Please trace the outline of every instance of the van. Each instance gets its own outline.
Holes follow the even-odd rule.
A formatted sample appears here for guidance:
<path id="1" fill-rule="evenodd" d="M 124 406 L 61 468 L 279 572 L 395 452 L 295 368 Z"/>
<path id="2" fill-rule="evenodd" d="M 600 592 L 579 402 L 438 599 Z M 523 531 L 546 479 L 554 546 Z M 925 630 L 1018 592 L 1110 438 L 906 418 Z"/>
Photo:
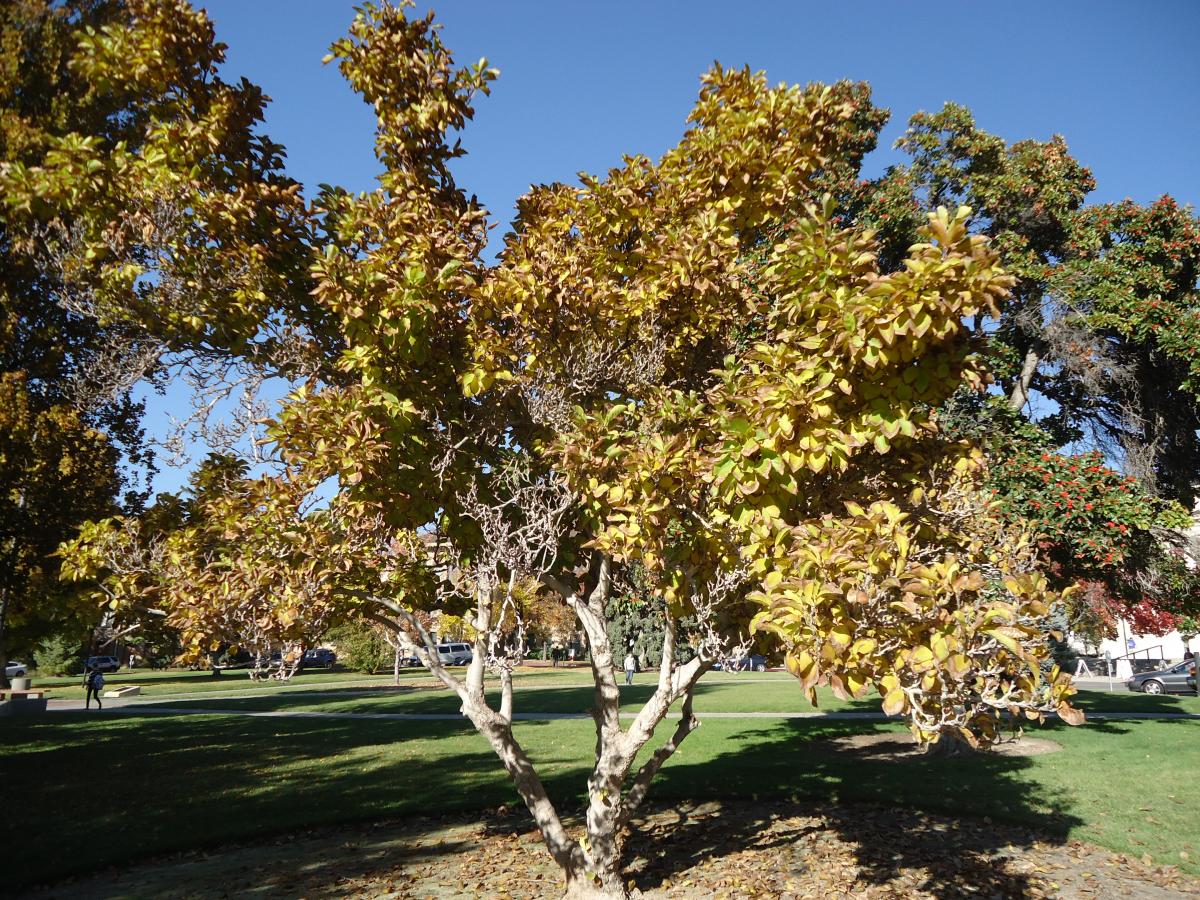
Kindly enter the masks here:
<path id="1" fill-rule="evenodd" d="M 473 656 L 471 645 L 464 643 L 443 643 L 437 645 L 438 656 L 443 665 L 466 665 L 472 662 Z"/>

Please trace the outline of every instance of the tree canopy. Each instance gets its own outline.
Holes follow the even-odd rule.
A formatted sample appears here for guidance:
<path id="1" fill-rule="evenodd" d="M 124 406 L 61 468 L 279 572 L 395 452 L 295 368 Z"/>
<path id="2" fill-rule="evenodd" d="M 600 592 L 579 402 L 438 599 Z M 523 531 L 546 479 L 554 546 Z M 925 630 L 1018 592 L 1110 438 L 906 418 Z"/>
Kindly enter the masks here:
<path id="1" fill-rule="evenodd" d="M 82 238 L 59 246 L 65 269 L 100 321 L 149 335 L 171 351 L 292 376 L 298 382 L 267 427 L 281 467 L 267 476 L 222 478 L 179 530 L 147 543 L 127 519 L 96 522 L 67 551 L 67 576 L 101 580 L 108 603 L 137 604 L 153 593 L 198 655 L 238 632 L 275 645 L 305 640 L 334 623 L 361 618 L 407 635 L 508 769 L 573 892 L 621 894 L 621 834 L 662 766 L 697 724 L 691 697 L 700 677 L 753 630 L 773 635 L 810 698 L 820 681 L 854 697 L 875 689 L 924 743 L 989 745 L 1003 716 L 1057 712 L 1075 722 L 1069 680 L 1050 667 L 1039 627 L 1056 599 L 1037 569 L 1033 542 L 983 491 L 983 457 L 938 428 L 936 411 L 963 385 L 982 386 L 984 368 L 965 322 L 999 314 L 1015 284 L 965 206 L 941 206 L 922 219 L 910 246 L 898 252 L 843 205 L 882 119 L 861 85 L 773 86 L 751 70 L 710 69 L 680 143 L 657 160 L 632 156 L 604 175 L 535 187 L 522 200 L 498 261 L 484 260 L 486 212 L 455 183 L 450 163 L 464 152 L 457 137 L 497 74 L 484 62 L 457 69 L 433 22 L 392 5 L 365 5 L 329 56 L 376 113 L 380 187 L 360 195 L 325 186 L 307 207 L 277 170 L 279 148 L 249 133 L 262 109 L 257 90 L 220 83 L 208 20 L 182 5 L 132 4 L 131 27 L 79 35 L 88 90 L 101 90 L 117 63 L 157 73 L 154 36 L 182 27 L 202 84 L 170 106 L 173 126 L 152 118 L 138 147 L 80 140 L 75 156 L 4 169 L 16 213 L 31 214 L 38 196 L 84 212 Z M 521 659 L 528 584 L 539 583 L 573 612 L 588 641 L 595 688 L 596 762 L 588 782 L 586 839 L 572 838 L 513 731 L 513 667 Z M 608 619 L 612 599 L 632 589 L 653 599 L 663 616 L 656 689 L 633 721 L 623 724 Z M 465 616 L 475 658 L 461 678 L 440 663 L 428 613 Z M 674 733 L 649 756 L 642 752 L 675 702 L 683 711 Z M 192 211 L 174 231 L 146 214 L 162 201 Z M 121 204 L 69 191 L 121 187 Z M 487 671 L 500 678 L 500 703 L 491 706 L 483 689 Z"/>

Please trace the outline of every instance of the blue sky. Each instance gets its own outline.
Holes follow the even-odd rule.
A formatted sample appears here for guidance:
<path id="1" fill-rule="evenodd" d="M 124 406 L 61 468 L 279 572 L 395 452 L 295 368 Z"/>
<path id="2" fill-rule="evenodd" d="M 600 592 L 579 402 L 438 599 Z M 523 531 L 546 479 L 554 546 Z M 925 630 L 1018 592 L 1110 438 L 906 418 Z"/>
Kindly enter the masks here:
<path id="1" fill-rule="evenodd" d="M 1064 135 L 1074 155 L 1093 170 L 1099 182 L 1093 202 L 1131 198 L 1143 203 L 1169 192 L 1182 202 L 1200 206 L 1200 1 L 1179 0 L 1138 3 L 1103 0 L 937 4 L 884 2 L 627 2 L 446 0 L 436 5 L 445 43 L 463 64 L 485 56 L 502 74 L 463 137 L 470 155 L 455 168 L 461 184 L 490 209 L 502 235 L 516 199 L 532 183 L 572 179 L 579 170 L 604 171 L 627 153 L 660 154 L 677 140 L 696 94 L 699 76 L 713 61 L 765 70 L 772 82 L 868 80 L 877 104 L 890 108 L 893 117 L 866 169 L 872 175 L 902 158 L 890 148 L 912 113 L 953 100 L 972 108 L 981 127 L 1010 140 Z M 321 58 L 353 18 L 353 3 L 334 0 L 199 0 L 215 22 L 218 38 L 229 45 L 226 77 L 248 76 L 272 97 L 265 130 L 287 148 L 290 174 L 308 186 L 329 181 L 358 191 L 372 188 L 377 168 L 372 149 L 373 115 Z M 155 483 L 158 490 L 175 490 L 182 474 L 165 468 Z M 177 401 L 174 392 L 150 404 L 152 418 Z"/>
<path id="2" fill-rule="evenodd" d="M 677 139 L 698 87 L 698 77 L 713 61 L 765 70 L 772 81 L 868 80 L 893 117 L 875 167 L 897 159 L 889 148 L 911 113 L 955 100 L 974 110 L 982 127 L 1012 140 L 1062 133 L 1077 156 L 1098 174 L 1097 199 L 1149 200 L 1168 190 L 1184 202 L 1200 202 L 1200 52 L 1200 2 L 1022 2 L 945 4 L 761 2 L 494 2 L 449 0 L 436 5 L 444 40 L 462 63 L 485 56 L 502 71 L 492 96 L 482 100 L 464 142 L 471 154 L 459 168 L 461 179 L 505 222 L 515 197 L 532 182 L 569 178 L 581 169 L 603 171 L 627 152 L 660 153 Z M 335 0 L 210 0 L 204 3 L 228 49 L 228 74 L 243 74 L 262 85 L 274 100 L 266 123 L 273 137 L 288 147 L 291 173 L 305 183 L 337 182 L 358 190 L 373 186 L 372 113 L 320 59 L 352 19 L 352 3 Z"/>

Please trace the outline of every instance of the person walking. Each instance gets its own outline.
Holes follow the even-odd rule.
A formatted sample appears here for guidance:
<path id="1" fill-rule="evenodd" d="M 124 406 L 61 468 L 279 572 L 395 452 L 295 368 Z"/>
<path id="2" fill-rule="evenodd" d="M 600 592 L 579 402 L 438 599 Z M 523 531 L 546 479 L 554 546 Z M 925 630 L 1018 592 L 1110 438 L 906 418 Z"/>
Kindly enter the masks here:
<path id="1" fill-rule="evenodd" d="M 632 652 L 628 652 L 624 660 L 624 667 L 627 685 L 632 685 L 636 668 L 636 660 Z"/>
<path id="2" fill-rule="evenodd" d="M 99 670 L 89 670 L 85 680 L 86 692 L 85 705 L 85 709 L 89 709 L 92 698 L 95 698 L 98 710 L 102 709 L 101 698 L 101 691 L 104 685 L 105 680 L 102 674 Z"/>

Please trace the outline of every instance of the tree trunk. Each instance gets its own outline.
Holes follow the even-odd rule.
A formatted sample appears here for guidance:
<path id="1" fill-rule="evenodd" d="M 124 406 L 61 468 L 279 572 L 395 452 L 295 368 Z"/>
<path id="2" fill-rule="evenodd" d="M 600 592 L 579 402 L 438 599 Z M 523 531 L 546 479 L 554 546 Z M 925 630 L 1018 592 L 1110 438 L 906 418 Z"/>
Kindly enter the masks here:
<path id="1" fill-rule="evenodd" d="M 394 685 L 397 686 L 400 684 L 400 671 L 401 645 L 397 642 L 393 649 L 394 649 L 393 671 Z"/>
<path id="2" fill-rule="evenodd" d="M 10 684 L 7 675 L 7 667 L 8 663 L 6 626 L 9 592 L 7 587 L 2 587 L 0 591 L 0 687 L 9 688 Z"/>
<path id="3" fill-rule="evenodd" d="M 674 665 L 675 622 L 667 619 L 658 684 L 650 700 L 627 730 L 621 728 L 620 697 L 604 609 L 610 587 L 610 560 L 598 553 L 593 559 L 594 588 L 586 597 L 558 582 L 547 585 L 561 593 L 578 618 L 586 636 L 595 688 L 594 715 L 596 732 L 595 764 L 589 778 L 585 837 L 579 841 L 567 832 L 533 765 L 512 731 L 513 688 L 510 669 L 500 669 L 502 698 L 497 710 L 488 705 L 483 687 L 483 659 L 486 643 L 477 636 L 475 659 L 461 681 L 439 661 L 434 640 L 411 612 L 390 601 L 383 604 L 418 636 L 417 654 L 436 677 L 455 692 L 462 702 L 461 711 L 489 742 L 536 822 L 549 853 L 563 871 L 565 895 L 572 898 L 624 898 L 629 896 L 622 877 L 623 833 L 632 816 L 645 797 L 652 778 L 697 724 L 690 702 L 695 685 L 712 660 L 698 657 L 680 668 Z M 643 764 L 625 792 L 634 760 L 667 715 L 673 702 L 683 698 L 683 716 L 674 735 Z M 493 624 L 489 595 L 480 590 L 474 623 L 479 635 L 486 635 Z"/>
<path id="4" fill-rule="evenodd" d="M 955 731 L 942 731 L 936 743 L 925 745 L 925 755 L 931 758 L 941 759 L 957 758 L 972 755 L 978 752 L 973 748 Z"/>
<path id="5" fill-rule="evenodd" d="M 598 871 L 584 867 L 568 872 L 564 896 L 570 900 L 623 900 L 629 896 L 618 867 L 602 871 Z"/>

